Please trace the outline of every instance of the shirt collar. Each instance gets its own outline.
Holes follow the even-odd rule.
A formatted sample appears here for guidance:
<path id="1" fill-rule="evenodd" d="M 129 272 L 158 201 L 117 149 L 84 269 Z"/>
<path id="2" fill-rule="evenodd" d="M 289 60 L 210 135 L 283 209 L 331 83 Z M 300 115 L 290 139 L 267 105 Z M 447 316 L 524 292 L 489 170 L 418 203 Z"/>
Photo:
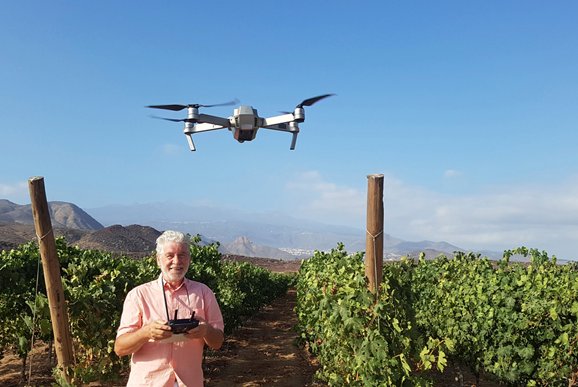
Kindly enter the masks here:
<path id="1" fill-rule="evenodd" d="M 164 282 L 164 289 L 168 290 L 172 292 L 178 291 L 180 289 L 184 286 L 188 292 L 188 286 L 187 284 L 188 280 L 186 277 L 184 278 L 182 283 L 175 289 L 171 288 L 168 283 L 164 281 L 163 281 L 162 272 L 161 272 L 157 280 L 157 281 L 160 287 L 163 283 Z"/>

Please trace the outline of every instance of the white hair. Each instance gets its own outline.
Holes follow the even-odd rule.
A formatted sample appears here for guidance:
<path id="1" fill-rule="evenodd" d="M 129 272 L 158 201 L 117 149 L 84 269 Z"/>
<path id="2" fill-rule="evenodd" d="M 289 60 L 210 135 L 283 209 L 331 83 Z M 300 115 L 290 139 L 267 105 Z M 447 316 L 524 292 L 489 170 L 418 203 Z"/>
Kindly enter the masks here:
<path id="1" fill-rule="evenodd" d="M 156 243 L 156 250 L 157 254 L 162 254 L 164 250 L 164 245 L 170 242 L 189 245 L 190 243 L 190 237 L 181 232 L 177 231 L 170 230 L 166 230 L 157 238 Z"/>

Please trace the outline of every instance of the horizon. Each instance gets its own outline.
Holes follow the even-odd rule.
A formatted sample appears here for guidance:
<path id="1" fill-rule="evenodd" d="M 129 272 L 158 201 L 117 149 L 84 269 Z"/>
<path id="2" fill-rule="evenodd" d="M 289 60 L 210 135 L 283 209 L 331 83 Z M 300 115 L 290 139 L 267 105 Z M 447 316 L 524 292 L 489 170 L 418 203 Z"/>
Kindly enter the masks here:
<path id="1" fill-rule="evenodd" d="M 138 7 L 109 1 L 77 4 L 39 2 L 6 4 L 0 18 L 0 41 L 4 49 L 0 75 L 4 92 L 0 97 L 0 126 L 4 145 L 1 157 L 0 196 L 15 203 L 29 203 L 27 180 L 32 176 L 44 176 L 48 201 L 72 202 L 82 208 L 169 202 L 215 206 L 226 210 L 284 214 L 318 222 L 365 229 L 367 175 L 384 174 L 384 232 L 406 240 L 442 241 L 478 250 L 501 251 L 521 246 L 543 250 L 562 259 L 578 260 L 578 154 L 574 149 L 578 139 L 578 53 L 573 48 L 578 38 L 577 3 L 565 0 L 554 4 L 492 1 L 480 3 L 418 1 L 414 3 L 371 2 L 356 6 L 338 0 L 330 6 L 308 2 L 239 4 L 229 1 L 194 6 L 182 0 L 163 5 L 143 0 Z M 290 134 L 260 129 L 254 141 L 238 144 L 227 130 L 195 134 L 196 153 L 189 151 L 182 124 L 151 119 L 150 114 L 183 119 L 184 112 L 154 112 L 144 106 L 159 104 L 215 104 L 239 98 L 239 105 L 251 105 L 263 116 L 277 115 L 305 99 L 328 93 L 337 94 L 306 108 L 295 150 L 290 152 Z M 228 117 L 236 106 L 201 109 L 202 113 Z M 204 15 L 184 23 L 187 12 Z"/>
<path id="2" fill-rule="evenodd" d="M 224 211 L 219 214 L 214 222 L 226 224 L 226 227 L 217 227 L 217 233 L 222 235 L 230 234 L 230 225 L 237 225 L 241 222 L 246 222 L 253 225 L 233 236 L 223 237 L 207 234 L 198 229 L 190 228 L 212 222 L 205 218 L 213 213 L 203 212 L 199 218 L 190 218 L 183 204 L 171 203 L 155 203 L 132 205 L 115 205 L 89 209 L 81 208 L 74 203 L 55 200 L 51 202 L 70 204 L 78 207 L 104 228 L 115 226 L 127 227 L 132 226 L 148 226 L 160 231 L 172 229 L 192 234 L 198 234 L 209 240 L 217 241 L 223 244 L 230 244 L 241 238 L 245 238 L 253 243 L 261 239 L 257 236 L 255 240 L 246 235 L 255 233 L 255 223 L 272 227 L 289 227 L 285 234 L 289 235 L 301 227 L 294 222 L 306 222 L 300 229 L 316 232 L 320 232 L 319 227 L 327 227 L 335 229 L 324 229 L 324 232 L 335 233 L 336 238 L 330 243 L 344 243 L 346 250 L 350 253 L 360 251 L 359 245 L 365 241 L 363 230 L 347 226 L 334 225 L 296 218 L 289 215 L 283 217 L 279 214 L 256 213 L 238 210 L 235 214 L 227 218 L 222 218 Z M 393 252 L 399 249 L 400 244 L 416 244 L 413 248 L 421 251 L 432 250 L 451 255 L 456 251 L 472 252 L 493 259 L 499 259 L 503 254 L 505 250 L 512 250 L 519 247 L 534 248 L 530 246 L 513 246 L 504 250 L 478 249 L 455 245 L 451 241 L 422 239 L 410 240 L 403 239 L 384 231 L 384 252 L 398 256 Z M 333 244 L 329 247 L 317 248 L 282 246 L 269 243 L 257 243 L 258 246 L 269 247 L 285 251 L 285 249 L 298 249 L 310 251 L 316 250 L 327 251 L 335 247 Z M 546 251 L 551 258 L 555 256 L 559 262 L 564 261 L 578 261 L 577 259 L 564 257 Z M 187 210 L 216 211 L 216 207 L 197 207 L 190 206 Z M 141 210 L 142 206 L 155 208 L 156 212 L 143 216 Z M 172 213 L 171 217 L 159 217 L 158 213 L 159 209 Z M 270 215 L 276 215 L 275 221 L 269 221 L 265 218 Z M 167 223 L 179 224 L 175 227 L 162 227 Z M 386 241 L 390 237 L 393 243 L 390 247 Z M 359 232 L 358 238 L 353 236 L 354 230 Z M 12 203 L 21 206 L 30 206 L 30 203 L 23 204 Z M 175 216 L 175 210 L 180 213 Z M 448 247 L 452 248 L 451 252 Z"/>

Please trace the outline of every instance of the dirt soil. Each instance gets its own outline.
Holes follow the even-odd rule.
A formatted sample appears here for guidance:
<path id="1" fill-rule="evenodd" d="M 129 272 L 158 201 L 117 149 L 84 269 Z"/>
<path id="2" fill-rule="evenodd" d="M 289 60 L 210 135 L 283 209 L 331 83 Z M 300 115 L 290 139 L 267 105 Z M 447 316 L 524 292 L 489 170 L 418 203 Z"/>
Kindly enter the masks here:
<path id="1" fill-rule="evenodd" d="M 313 376 L 317 368 L 317 364 L 308 357 L 307 352 L 297 346 L 296 341 L 298 336 L 294 328 L 297 322 L 296 316 L 293 310 L 295 306 L 295 290 L 290 290 L 287 294 L 264 308 L 229 337 L 220 351 L 208 354 L 205 363 L 206 387 L 212 387 L 241 386 L 245 387 L 264 386 L 274 385 L 291 387 L 296 386 L 320 386 L 325 385 L 313 382 Z"/>

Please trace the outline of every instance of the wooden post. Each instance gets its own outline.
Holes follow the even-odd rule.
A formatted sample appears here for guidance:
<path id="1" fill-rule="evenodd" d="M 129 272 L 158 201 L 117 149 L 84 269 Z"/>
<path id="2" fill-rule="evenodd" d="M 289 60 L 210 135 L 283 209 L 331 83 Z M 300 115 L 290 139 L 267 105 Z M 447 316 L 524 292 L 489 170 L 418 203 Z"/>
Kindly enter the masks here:
<path id="1" fill-rule="evenodd" d="M 365 272 L 369 282 L 369 290 L 374 294 L 378 295 L 383 269 L 383 224 L 384 218 L 383 195 L 383 184 L 384 174 L 368 175 L 367 217 L 366 241 Z"/>
<path id="2" fill-rule="evenodd" d="M 68 316 L 60 272 L 60 266 L 57 254 L 55 239 L 52 228 L 49 210 L 45 190 L 43 177 L 31 177 L 29 181 L 29 190 L 36 232 L 41 256 L 53 330 L 56 355 L 60 371 L 67 382 L 71 382 L 68 370 L 73 364 L 73 349 Z"/>

